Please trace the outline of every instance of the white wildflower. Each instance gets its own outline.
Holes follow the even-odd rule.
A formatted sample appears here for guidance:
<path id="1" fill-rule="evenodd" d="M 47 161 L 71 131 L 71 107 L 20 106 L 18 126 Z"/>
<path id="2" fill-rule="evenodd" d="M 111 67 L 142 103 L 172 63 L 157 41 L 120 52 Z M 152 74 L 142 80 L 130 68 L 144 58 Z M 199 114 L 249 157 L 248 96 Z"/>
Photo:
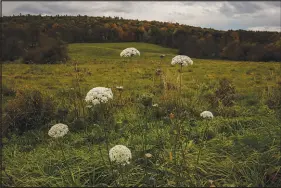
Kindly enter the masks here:
<path id="1" fill-rule="evenodd" d="M 130 149 L 129 150 L 126 146 L 122 145 L 118 145 L 114 146 L 114 147 L 110 149 L 109 153 L 109 157 L 112 162 L 115 162 L 119 164 L 125 165 L 126 163 L 128 164 L 130 163 L 129 160 L 132 159 L 132 155 Z"/>
<path id="2" fill-rule="evenodd" d="M 116 86 L 116 89 L 119 90 L 123 90 L 123 86 Z"/>
<path id="3" fill-rule="evenodd" d="M 120 54 L 121 57 L 131 57 L 137 55 L 141 56 L 140 55 L 140 53 L 136 48 L 130 47 L 131 48 L 127 48 L 123 50 Z"/>
<path id="4" fill-rule="evenodd" d="M 178 55 L 173 58 L 171 63 L 172 65 L 179 64 L 183 66 L 185 66 L 192 65 L 193 63 L 193 61 L 188 56 L 182 55 Z"/>
<path id="5" fill-rule="evenodd" d="M 154 107 L 158 107 L 160 105 L 156 104 L 151 105 Z"/>
<path id="6" fill-rule="evenodd" d="M 68 132 L 69 130 L 67 125 L 60 123 L 58 124 L 54 124 L 56 125 L 52 126 L 48 133 L 49 136 L 55 138 L 61 137 L 65 136 Z"/>
<path id="7" fill-rule="evenodd" d="M 101 103 L 105 103 L 108 102 L 109 99 L 113 99 L 113 94 L 110 88 L 101 87 L 97 87 L 92 89 L 87 93 L 85 100 L 85 101 L 90 104 L 86 107 L 88 107 L 92 105 L 94 106 Z"/>
<path id="8" fill-rule="evenodd" d="M 145 155 L 146 158 L 151 158 L 153 156 L 151 155 L 153 154 L 147 153 Z"/>
<path id="9" fill-rule="evenodd" d="M 211 119 L 214 117 L 212 113 L 213 112 L 208 111 L 204 111 L 199 115 L 204 118 Z"/>

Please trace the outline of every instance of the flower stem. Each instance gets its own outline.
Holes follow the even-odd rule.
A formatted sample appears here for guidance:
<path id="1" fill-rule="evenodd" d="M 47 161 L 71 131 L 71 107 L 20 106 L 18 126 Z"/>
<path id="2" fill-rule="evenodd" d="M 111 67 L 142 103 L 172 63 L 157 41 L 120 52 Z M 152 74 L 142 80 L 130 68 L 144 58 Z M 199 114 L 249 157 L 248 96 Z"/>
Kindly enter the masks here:
<path id="1" fill-rule="evenodd" d="M 73 185 L 76 186 L 75 180 L 71 171 L 68 164 L 67 163 L 67 162 L 64 151 L 62 145 L 62 143 L 58 141 L 58 144 L 62 152 L 63 157 L 65 162 L 66 162 L 66 165 L 71 177 Z"/>
<path id="2" fill-rule="evenodd" d="M 182 81 L 182 67 L 183 67 L 181 63 L 180 74 L 180 95 L 181 97 L 181 93 Z"/>
<path id="3" fill-rule="evenodd" d="M 203 145 L 200 147 L 199 152 L 197 158 L 197 163 L 196 161 L 197 165 L 199 163 L 199 159 L 203 148 L 206 142 L 205 137 L 207 130 L 209 126 L 209 121 L 207 121 L 207 123 L 203 133 L 203 139 L 202 137 Z"/>

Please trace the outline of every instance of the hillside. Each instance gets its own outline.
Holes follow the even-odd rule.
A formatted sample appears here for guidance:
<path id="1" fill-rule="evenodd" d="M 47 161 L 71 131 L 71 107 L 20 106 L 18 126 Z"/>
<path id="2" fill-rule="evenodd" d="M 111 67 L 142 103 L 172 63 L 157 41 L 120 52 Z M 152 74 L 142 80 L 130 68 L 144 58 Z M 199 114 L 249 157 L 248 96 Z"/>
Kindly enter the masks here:
<path id="1" fill-rule="evenodd" d="M 90 43 L 127 42 L 146 42 L 176 49 L 178 54 L 184 54 L 193 58 L 222 59 L 253 61 L 281 61 L 281 37 L 279 32 L 257 32 L 240 30 L 236 31 L 221 31 L 172 23 L 152 21 L 127 20 L 117 17 L 100 17 L 78 16 L 46 16 L 24 15 L 20 16 L 3 17 L 2 21 L 3 30 L 2 45 L 3 43 L 2 61 L 13 61 L 20 58 L 27 63 L 55 63 L 59 61 L 65 61 L 67 57 L 66 49 L 64 43 Z"/>

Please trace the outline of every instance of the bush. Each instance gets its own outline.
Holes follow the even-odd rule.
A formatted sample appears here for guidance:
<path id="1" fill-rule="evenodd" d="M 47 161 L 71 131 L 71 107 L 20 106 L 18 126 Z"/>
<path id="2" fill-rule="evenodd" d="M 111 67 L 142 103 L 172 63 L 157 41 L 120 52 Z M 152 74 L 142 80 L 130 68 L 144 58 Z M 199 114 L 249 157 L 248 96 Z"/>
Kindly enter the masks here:
<path id="1" fill-rule="evenodd" d="M 280 119 L 281 117 L 281 89 L 281 80 L 278 84 L 278 87 L 274 88 L 273 92 L 272 92 L 270 97 L 269 98 L 266 102 L 266 105 L 271 109 L 275 110 L 279 116 Z"/>
<path id="2" fill-rule="evenodd" d="M 219 81 L 219 86 L 215 91 L 213 95 L 209 96 L 209 100 L 213 108 L 214 107 L 218 107 L 220 104 L 220 103 L 224 106 L 229 107 L 234 105 L 234 102 L 236 98 L 236 91 L 234 86 L 232 82 L 226 78 L 224 78 Z"/>
<path id="3" fill-rule="evenodd" d="M 31 63 L 48 64 L 52 64 L 56 63 L 60 61 L 62 62 L 66 61 L 68 57 L 67 54 L 67 50 L 65 45 L 58 39 L 49 37 L 44 35 L 40 35 L 39 44 L 40 45 L 35 48 L 30 48 L 23 56 L 23 61 L 28 64 Z"/>
<path id="4" fill-rule="evenodd" d="M 6 84 L 2 84 L 2 95 L 5 96 L 15 96 L 15 92 L 16 93 L 13 88 L 8 87 Z"/>
<path id="5" fill-rule="evenodd" d="M 41 127 L 47 123 L 51 121 L 55 114 L 55 109 L 54 104 L 51 98 L 47 96 L 43 96 L 42 93 L 36 90 L 26 89 L 16 91 L 16 97 L 12 100 L 8 101 L 8 102 L 4 109 L 3 126 L 4 127 L 3 132 L 4 134 L 9 130 L 13 132 L 17 132 L 21 134 L 24 132 L 32 129 Z"/>

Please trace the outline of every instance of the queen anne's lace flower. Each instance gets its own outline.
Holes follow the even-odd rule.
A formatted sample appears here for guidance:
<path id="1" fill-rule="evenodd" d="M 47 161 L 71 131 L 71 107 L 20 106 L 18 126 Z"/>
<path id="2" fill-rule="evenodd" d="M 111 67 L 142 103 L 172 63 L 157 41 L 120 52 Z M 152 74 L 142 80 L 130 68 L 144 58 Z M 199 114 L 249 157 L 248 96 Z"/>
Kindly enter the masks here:
<path id="1" fill-rule="evenodd" d="M 58 124 L 54 124 L 56 125 L 52 126 L 48 133 L 49 136 L 55 138 L 61 137 L 65 136 L 68 132 L 69 130 L 67 125 L 60 123 Z"/>
<path id="2" fill-rule="evenodd" d="M 96 87 L 92 89 L 87 93 L 85 100 L 88 104 L 89 103 L 88 107 L 98 105 L 96 104 L 104 103 L 108 102 L 109 99 L 113 99 L 113 94 L 110 88 L 100 87 Z"/>
<path id="3" fill-rule="evenodd" d="M 140 53 L 136 48 L 130 47 L 131 48 L 127 48 L 123 50 L 120 54 L 121 57 L 131 57 L 137 55 L 141 56 L 140 55 Z"/>
<path id="4" fill-rule="evenodd" d="M 178 55 L 173 58 L 171 63 L 172 65 L 179 64 L 183 66 L 185 66 L 192 65 L 193 63 L 193 61 L 188 56 L 182 55 Z"/>
<path id="5" fill-rule="evenodd" d="M 132 159 L 132 155 L 130 149 L 129 150 L 126 146 L 122 145 L 118 145 L 114 146 L 114 147 L 110 149 L 109 153 L 109 157 L 112 162 L 115 162 L 119 164 L 126 165 L 124 164 L 129 164 L 130 159 Z"/>
<path id="6" fill-rule="evenodd" d="M 201 117 L 211 119 L 214 117 L 212 113 L 213 112 L 207 111 L 203 111 L 200 115 Z"/>

